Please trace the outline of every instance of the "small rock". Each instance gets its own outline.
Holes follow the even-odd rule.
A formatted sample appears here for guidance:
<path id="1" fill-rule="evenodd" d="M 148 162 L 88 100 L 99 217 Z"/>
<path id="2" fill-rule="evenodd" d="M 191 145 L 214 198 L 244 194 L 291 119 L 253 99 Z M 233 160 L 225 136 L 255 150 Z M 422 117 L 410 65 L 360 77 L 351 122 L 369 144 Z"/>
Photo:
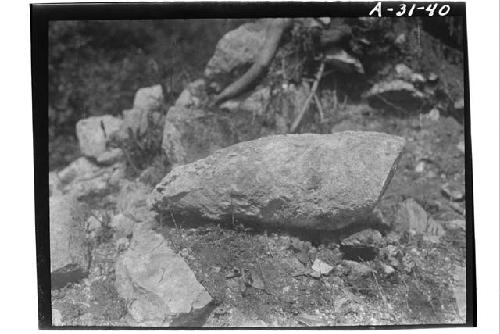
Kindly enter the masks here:
<path id="1" fill-rule="evenodd" d="M 440 116 L 440 114 L 439 109 L 435 108 L 433 108 L 429 113 L 425 115 L 426 118 L 431 121 L 435 122 L 439 120 Z"/>
<path id="2" fill-rule="evenodd" d="M 427 214 L 425 210 L 412 198 L 408 198 L 402 203 L 401 203 L 396 215 L 395 223 L 397 231 L 413 231 L 420 234 L 424 233 L 427 227 Z"/>
<path id="3" fill-rule="evenodd" d="M 50 228 L 50 261 L 52 289 L 62 288 L 68 283 L 77 281 L 87 276 L 89 263 L 90 259 L 84 220 L 85 214 L 83 207 L 73 196 L 54 196 L 49 198 Z"/>
<path id="4" fill-rule="evenodd" d="M 259 20 L 252 23 L 247 23 L 242 25 L 236 29 L 228 32 L 220 39 L 216 46 L 215 51 L 211 59 L 209 60 L 204 73 L 206 78 L 212 79 L 223 74 L 227 74 L 231 73 L 235 70 L 253 63 L 255 58 L 262 49 L 266 39 L 266 34 L 267 20 Z"/>
<path id="5" fill-rule="evenodd" d="M 448 221 L 443 222 L 443 224 L 447 229 L 452 230 L 460 230 L 465 231 L 466 229 L 466 220 L 460 219 L 456 220 Z"/>
<path id="6" fill-rule="evenodd" d="M 367 92 L 363 93 L 362 97 L 367 99 L 370 105 L 375 108 L 379 109 L 383 108 L 398 112 L 407 112 L 419 110 L 422 106 L 426 96 L 411 83 L 400 79 L 390 81 L 384 81 L 374 84 Z"/>
<path id="7" fill-rule="evenodd" d="M 464 98 L 461 98 L 456 101 L 455 101 L 454 105 L 454 109 L 459 110 L 463 110 L 464 108 Z"/>
<path id="8" fill-rule="evenodd" d="M 439 78 L 437 74 L 433 72 L 429 73 L 429 74 L 427 78 L 427 81 L 433 83 L 437 81 L 438 81 Z"/>
<path id="9" fill-rule="evenodd" d="M 465 197 L 464 193 L 456 188 L 449 184 L 444 184 L 441 188 L 441 193 L 446 197 L 452 201 L 455 202 L 459 202 L 463 201 Z"/>
<path id="10" fill-rule="evenodd" d="M 458 148 L 460 152 L 465 153 L 465 145 L 464 141 L 459 141 L 458 145 L 457 143 L 457 148 Z"/>
<path id="11" fill-rule="evenodd" d="M 108 115 L 102 116 L 94 116 L 78 121 L 76 127 L 76 131 L 81 153 L 86 156 L 94 157 L 95 158 L 106 151 L 106 144 L 113 138 L 118 135 L 119 135 L 123 121 L 121 119 Z"/>
<path id="12" fill-rule="evenodd" d="M 204 79 L 199 79 L 187 85 L 187 86 L 179 96 L 175 102 L 175 106 L 185 108 L 198 108 L 201 104 L 201 100 L 207 96 L 205 91 L 206 87 L 206 83 Z"/>
<path id="13" fill-rule="evenodd" d="M 325 56 L 325 60 L 326 64 L 337 69 L 347 73 L 354 73 L 363 74 L 364 70 L 363 66 L 359 60 L 346 52 L 345 50 L 333 50 L 332 52 L 327 52 Z"/>
<path id="14" fill-rule="evenodd" d="M 115 234 L 115 239 L 118 239 L 132 235 L 132 234 L 134 230 L 135 221 L 130 217 L 123 213 L 116 214 L 118 215 L 113 216 L 110 223 L 110 227 L 114 229 L 116 231 Z"/>
<path id="15" fill-rule="evenodd" d="M 419 173 L 423 173 L 425 171 L 426 163 L 425 161 L 421 160 L 417 163 L 417 164 L 415 168 L 415 172 Z"/>
<path id="16" fill-rule="evenodd" d="M 328 264 L 317 258 L 313 263 L 312 268 L 312 270 L 317 272 L 321 274 L 319 275 L 329 275 L 332 270 L 333 270 L 333 266 L 331 266 Z"/>
<path id="17" fill-rule="evenodd" d="M 71 163 L 65 168 L 60 171 L 57 175 L 60 182 L 64 185 L 72 182 L 78 177 L 83 177 L 87 178 L 92 175 L 96 173 L 100 168 L 96 165 L 91 162 L 86 157 L 80 157 Z"/>
<path id="18" fill-rule="evenodd" d="M 344 265 L 345 265 L 349 268 L 349 272 L 348 276 L 350 280 L 355 280 L 363 277 L 367 277 L 369 275 L 373 272 L 372 268 L 364 264 L 355 261 L 347 260 L 343 260 Z"/>
<path id="19" fill-rule="evenodd" d="M 262 275 L 255 270 L 251 270 L 250 272 L 251 282 L 251 286 L 256 289 L 258 289 L 265 290 L 266 289 Z"/>
<path id="20" fill-rule="evenodd" d="M 454 279 L 455 283 L 453 289 L 453 291 L 458 311 L 459 316 L 465 321 L 467 304 L 466 301 L 466 271 L 465 267 L 457 266 L 454 272 Z"/>
<path id="21" fill-rule="evenodd" d="M 140 136 L 148 132 L 151 123 L 156 124 L 160 124 L 162 116 L 161 112 L 144 109 L 129 109 L 123 111 L 123 121 L 121 131 L 121 139 L 129 138 L 129 130 L 136 136 Z"/>
<path id="22" fill-rule="evenodd" d="M 160 84 L 151 87 L 141 88 L 136 92 L 134 99 L 133 108 L 136 109 L 140 109 L 150 111 L 156 111 L 160 109 L 163 103 L 163 90 Z"/>
<path id="23" fill-rule="evenodd" d="M 395 271 L 395 270 L 392 266 L 384 264 L 381 264 L 382 269 L 385 276 L 388 276 L 394 273 Z"/>
<path id="24" fill-rule="evenodd" d="M 381 246 L 384 242 L 383 238 L 381 234 L 378 230 L 370 229 L 365 229 L 350 236 L 342 240 L 341 243 L 342 246 L 359 247 L 370 247 L 377 248 Z"/>
<path id="25" fill-rule="evenodd" d="M 406 65 L 401 63 L 396 65 L 395 68 L 397 78 L 404 80 L 406 80 L 412 82 L 421 82 L 425 81 L 425 80 L 422 74 L 416 73 Z"/>
<path id="26" fill-rule="evenodd" d="M 424 236 L 423 236 L 426 241 L 434 243 L 438 243 L 440 239 L 445 233 L 445 231 L 442 226 L 440 222 L 435 221 L 431 216 L 428 220 L 427 225 Z"/>
<path id="27" fill-rule="evenodd" d="M 118 252 L 121 252 L 125 250 L 129 247 L 130 243 L 128 238 L 124 237 L 122 237 L 115 241 L 115 247 Z"/>
<path id="28" fill-rule="evenodd" d="M 406 41 L 406 34 L 404 33 L 400 33 L 402 34 L 399 34 L 396 38 L 394 42 L 396 43 L 394 44 L 400 45 L 404 44 Z"/>
<path id="29" fill-rule="evenodd" d="M 63 320 L 63 318 L 59 310 L 54 308 L 52 308 L 52 326 L 62 326 L 64 325 Z"/>
<path id="30" fill-rule="evenodd" d="M 196 279 L 194 274 L 184 260 L 171 249 L 167 245 L 162 236 L 150 230 L 146 230 L 134 234 L 130 248 L 118 258 L 116 265 L 116 288 L 121 297 L 128 301 L 127 308 L 129 313 L 135 321 L 147 326 L 167 326 L 171 324 L 180 325 L 185 324 L 183 319 L 192 321 L 196 318 L 203 318 L 207 311 L 211 311 L 209 307 L 212 299 L 206 290 Z"/>
<path id="31" fill-rule="evenodd" d="M 301 314 L 297 316 L 297 321 L 307 326 L 314 327 L 322 327 L 329 326 L 329 325 L 328 321 L 323 318 L 324 317 L 320 315 L 306 314 Z"/>
<path id="32" fill-rule="evenodd" d="M 321 277 L 321 273 L 317 271 L 313 270 L 312 270 L 308 272 L 308 275 L 313 278 L 318 279 Z"/>
<path id="33" fill-rule="evenodd" d="M 103 165 L 111 165 L 115 163 L 120 160 L 122 160 L 124 156 L 123 151 L 119 148 L 112 148 L 97 156 L 96 159 L 97 163 Z"/>

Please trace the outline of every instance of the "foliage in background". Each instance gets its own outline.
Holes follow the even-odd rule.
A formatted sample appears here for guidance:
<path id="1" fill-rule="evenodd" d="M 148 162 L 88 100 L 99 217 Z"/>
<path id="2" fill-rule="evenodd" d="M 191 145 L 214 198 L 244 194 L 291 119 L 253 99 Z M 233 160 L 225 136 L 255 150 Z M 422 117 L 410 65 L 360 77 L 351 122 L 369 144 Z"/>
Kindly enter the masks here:
<path id="1" fill-rule="evenodd" d="M 159 83 L 163 85 L 166 100 L 173 98 L 183 89 L 184 84 L 199 76 L 212 53 L 218 40 L 227 31 L 238 25 L 242 20 L 213 20 L 97 21 L 54 21 L 49 24 L 49 134 L 52 139 L 61 134 L 73 134 L 75 125 L 78 120 L 91 115 L 116 114 L 132 106 L 134 95 L 137 89 Z"/>

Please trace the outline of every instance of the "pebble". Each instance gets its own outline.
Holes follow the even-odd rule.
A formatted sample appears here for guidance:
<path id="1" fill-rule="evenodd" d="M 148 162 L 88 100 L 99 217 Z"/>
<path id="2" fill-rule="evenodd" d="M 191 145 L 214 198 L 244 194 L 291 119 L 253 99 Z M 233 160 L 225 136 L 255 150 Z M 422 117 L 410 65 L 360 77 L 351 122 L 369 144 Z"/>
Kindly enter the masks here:
<path id="1" fill-rule="evenodd" d="M 312 266 L 313 271 L 315 271 L 319 273 L 321 275 L 329 275 L 330 273 L 333 269 L 333 267 L 319 259 L 315 259 L 315 260 Z"/>
<path id="2" fill-rule="evenodd" d="M 464 200 L 464 193 L 459 190 L 455 189 L 450 185 L 446 184 L 441 187 L 441 191 L 443 195 L 452 201 L 456 202 L 460 202 Z"/>

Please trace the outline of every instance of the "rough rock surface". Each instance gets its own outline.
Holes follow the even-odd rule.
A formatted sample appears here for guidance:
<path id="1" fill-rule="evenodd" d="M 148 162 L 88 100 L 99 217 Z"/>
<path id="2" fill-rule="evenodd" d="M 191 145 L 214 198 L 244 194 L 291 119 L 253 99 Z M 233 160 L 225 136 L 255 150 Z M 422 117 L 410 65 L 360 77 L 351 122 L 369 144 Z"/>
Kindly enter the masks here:
<path id="1" fill-rule="evenodd" d="M 93 116 L 86 119 L 83 119 L 78 122 L 76 127 L 76 131 L 81 153 L 86 156 L 95 157 L 106 151 L 106 145 L 112 137 L 119 134 L 122 123 L 121 119 L 108 115 L 102 116 Z"/>
<path id="2" fill-rule="evenodd" d="M 140 109 L 150 111 L 158 111 L 162 105 L 164 100 L 163 95 L 163 91 L 161 85 L 154 85 L 156 86 L 142 88 L 137 91 L 134 98 L 134 109 Z"/>
<path id="3" fill-rule="evenodd" d="M 227 114 L 219 112 L 212 112 L 199 109 L 191 109 L 174 106 L 169 111 L 166 117 L 164 129 L 162 146 L 169 161 L 173 164 L 185 164 L 207 156 L 217 150 L 234 144 L 240 141 L 254 139 L 259 136 L 260 126 L 252 122 L 252 114 L 244 111 Z"/>
<path id="4" fill-rule="evenodd" d="M 69 194 L 69 193 L 81 196 L 85 195 L 93 191 L 100 191 L 111 185 L 117 185 L 123 177 L 125 172 L 125 162 L 119 162 L 109 166 L 102 167 L 90 162 L 86 157 L 80 157 L 65 168 L 52 176 L 52 181 L 51 190 L 55 190 L 53 193 Z"/>
<path id="5" fill-rule="evenodd" d="M 173 169 L 154 190 L 149 200 L 155 210 L 182 218 L 186 221 L 204 219 L 230 222 L 236 220 L 294 227 L 337 229 L 348 225 L 369 214 L 377 203 L 391 179 L 404 145 L 404 139 L 387 134 L 371 132 L 345 132 L 329 135 L 306 134 L 272 136 L 238 144 L 218 151 L 207 158 Z"/>
<path id="6" fill-rule="evenodd" d="M 258 20 L 257 22 L 244 24 L 236 29 L 226 33 L 217 45 L 214 54 L 208 63 L 205 69 L 205 76 L 211 80 L 216 76 L 222 74 L 228 74 L 237 69 L 253 63 L 255 57 L 260 51 L 265 41 L 266 27 L 265 20 Z"/>
<path id="7" fill-rule="evenodd" d="M 144 230 L 140 233 L 135 233 L 130 247 L 118 260 L 116 266 L 116 288 L 120 295 L 128 301 L 128 313 L 139 326 L 197 325 L 201 319 L 207 316 L 206 311 L 210 310 L 211 297 L 201 284 L 196 279 L 194 274 L 182 258 L 169 248 L 162 236 L 150 230 Z"/>
<path id="8" fill-rule="evenodd" d="M 368 91 L 363 94 L 363 97 L 367 99 L 371 106 L 375 108 L 383 108 L 398 112 L 405 112 L 405 113 L 418 110 L 423 106 L 425 95 L 411 83 L 406 81 L 397 79 L 390 81 L 377 83 Z"/>
<path id="9" fill-rule="evenodd" d="M 62 287 L 67 283 L 77 281 L 85 276 L 88 270 L 89 260 L 88 246 L 86 238 L 84 210 L 74 196 L 52 196 L 49 200 L 50 222 L 50 264 L 52 276 L 52 288 Z"/>

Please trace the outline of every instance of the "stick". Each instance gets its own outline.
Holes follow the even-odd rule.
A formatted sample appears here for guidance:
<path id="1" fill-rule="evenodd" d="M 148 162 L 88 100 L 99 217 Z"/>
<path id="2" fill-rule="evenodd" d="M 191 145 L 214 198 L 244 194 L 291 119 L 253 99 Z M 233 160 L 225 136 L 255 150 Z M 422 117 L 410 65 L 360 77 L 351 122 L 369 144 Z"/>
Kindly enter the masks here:
<path id="1" fill-rule="evenodd" d="M 313 84 L 313 86 L 310 93 L 305 102 L 298 116 L 292 125 L 290 131 L 291 133 L 295 133 L 304 115 L 308 109 L 310 102 L 313 97 L 314 96 L 319 84 L 319 82 L 323 74 L 324 68 L 324 62 L 322 61 L 320 65 L 320 67 L 316 75 L 316 78 Z"/>

